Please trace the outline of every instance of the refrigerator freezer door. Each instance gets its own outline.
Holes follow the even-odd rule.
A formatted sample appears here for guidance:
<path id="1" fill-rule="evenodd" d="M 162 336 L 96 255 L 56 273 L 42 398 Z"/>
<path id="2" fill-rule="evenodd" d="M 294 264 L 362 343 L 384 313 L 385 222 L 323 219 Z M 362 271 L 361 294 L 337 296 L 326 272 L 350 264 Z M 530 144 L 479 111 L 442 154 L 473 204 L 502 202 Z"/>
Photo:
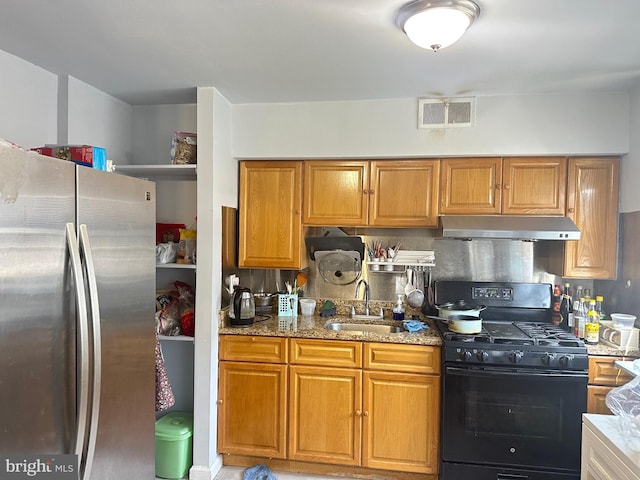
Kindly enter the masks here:
<path id="1" fill-rule="evenodd" d="M 78 229 L 85 225 L 89 237 L 99 299 L 101 351 L 100 357 L 93 362 L 101 377 L 98 412 L 94 412 L 90 427 L 95 431 L 95 452 L 90 451 L 87 464 L 91 466 L 89 478 L 93 480 L 110 480 L 116 478 L 154 478 L 155 372 L 154 302 L 155 294 L 155 184 L 134 178 L 78 167 L 77 172 L 78 214 Z"/>
<path id="2" fill-rule="evenodd" d="M 40 156 L 35 153 L 0 147 L 0 407 L 0 448 L 3 454 L 73 453 L 75 438 L 76 404 L 75 379 L 75 304 L 67 253 L 65 224 L 75 220 L 75 165 L 69 162 Z"/>

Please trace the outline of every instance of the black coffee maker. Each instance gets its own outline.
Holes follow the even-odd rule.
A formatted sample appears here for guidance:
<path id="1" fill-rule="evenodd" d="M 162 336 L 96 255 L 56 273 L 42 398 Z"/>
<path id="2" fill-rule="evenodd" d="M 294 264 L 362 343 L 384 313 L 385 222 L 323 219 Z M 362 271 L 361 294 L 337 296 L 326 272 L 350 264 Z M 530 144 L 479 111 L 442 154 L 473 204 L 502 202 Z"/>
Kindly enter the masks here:
<path id="1" fill-rule="evenodd" d="M 255 302 L 250 288 L 238 287 L 234 291 L 231 300 L 230 311 L 229 315 L 230 319 L 230 325 L 234 327 L 245 327 L 253 324 L 255 315 Z"/>

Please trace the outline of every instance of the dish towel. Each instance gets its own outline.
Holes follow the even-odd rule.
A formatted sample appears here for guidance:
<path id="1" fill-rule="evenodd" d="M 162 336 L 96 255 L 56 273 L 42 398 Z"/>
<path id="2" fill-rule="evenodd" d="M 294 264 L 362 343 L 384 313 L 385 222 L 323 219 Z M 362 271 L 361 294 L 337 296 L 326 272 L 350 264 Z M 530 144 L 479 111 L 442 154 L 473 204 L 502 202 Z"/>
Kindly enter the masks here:
<path id="1" fill-rule="evenodd" d="M 248 468 L 244 471 L 243 480 L 277 480 L 276 476 L 273 473 L 269 467 L 263 464 L 259 464 L 252 467 Z"/>
<path id="2" fill-rule="evenodd" d="M 430 327 L 424 323 L 420 321 L 416 320 L 409 320 L 403 322 L 403 325 L 406 330 L 410 332 L 415 332 L 428 329 Z"/>

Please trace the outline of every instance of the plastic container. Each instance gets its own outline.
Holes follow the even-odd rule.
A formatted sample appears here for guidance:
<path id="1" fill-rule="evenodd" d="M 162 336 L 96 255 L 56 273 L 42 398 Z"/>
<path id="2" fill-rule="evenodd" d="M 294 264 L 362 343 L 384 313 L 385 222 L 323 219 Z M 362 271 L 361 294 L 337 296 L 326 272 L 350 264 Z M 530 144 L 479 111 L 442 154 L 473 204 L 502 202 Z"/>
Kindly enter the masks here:
<path id="1" fill-rule="evenodd" d="M 315 311 L 316 303 L 315 299 L 301 298 L 300 297 L 299 301 L 301 313 L 304 316 L 313 316 Z"/>
<path id="2" fill-rule="evenodd" d="M 186 476 L 192 463 L 193 414 L 184 412 L 171 412 L 156 421 L 155 426 L 155 473 L 156 477 L 171 479 L 180 479 Z"/>
<path id="3" fill-rule="evenodd" d="M 614 327 L 617 328 L 629 329 L 634 327 L 636 316 L 628 314 L 618 313 L 612 313 L 610 316 Z"/>

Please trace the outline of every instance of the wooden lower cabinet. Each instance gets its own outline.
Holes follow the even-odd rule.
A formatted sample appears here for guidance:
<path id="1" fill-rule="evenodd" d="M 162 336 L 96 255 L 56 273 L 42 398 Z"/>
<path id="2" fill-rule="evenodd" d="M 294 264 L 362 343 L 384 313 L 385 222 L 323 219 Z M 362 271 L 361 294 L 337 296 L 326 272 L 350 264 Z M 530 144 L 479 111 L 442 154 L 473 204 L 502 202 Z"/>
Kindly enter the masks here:
<path id="1" fill-rule="evenodd" d="M 624 384 L 631 380 L 633 377 L 615 366 L 615 361 L 632 360 L 634 358 L 613 356 L 597 356 L 593 355 L 589 357 L 589 374 L 587 404 L 587 413 L 606 414 L 612 414 L 606 404 L 606 396 L 609 391 L 616 387 Z"/>
<path id="2" fill-rule="evenodd" d="M 287 397 L 287 339 L 268 337 L 257 337 L 225 335 L 220 337 L 220 345 L 218 415 L 218 452 L 245 455 L 256 455 L 282 459 L 286 457 Z M 248 361 L 243 361 L 243 351 L 245 356 Z"/>
<path id="3" fill-rule="evenodd" d="M 358 358 L 358 355 L 336 356 L 335 344 L 360 346 L 360 342 L 342 342 L 315 340 L 292 339 L 291 352 L 304 350 L 313 351 L 313 356 L 301 357 L 298 361 L 314 365 L 320 362 L 331 365 L 327 367 L 300 365 L 290 365 L 289 457 L 294 460 L 301 460 L 406 472 L 438 474 L 439 403 L 440 393 L 439 358 L 435 347 L 389 344 L 363 343 L 364 369 L 331 367 L 344 358 Z M 322 348 L 326 346 L 326 357 L 322 360 Z"/>
<path id="4" fill-rule="evenodd" d="M 364 373 L 363 440 L 362 463 L 364 467 L 436 474 L 438 470 L 439 398 L 439 376 L 370 371 Z"/>
<path id="5" fill-rule="evenodd" d="M 376 470 L 393 471 L 392 478 L 437 478 L 438 469 L 440 393 L 440 364 L 438 347 L 378 343 L 290 338 L 286 347 L 276 348 L 272 337 L 256 338 L 222 335 L 220 350 L 218 444 L 220 453 L 233 454 L 229 464 L 249 465 L 260 459 L 277 468 L 330 474 L 337 471 L 375 475 Z M 278 362 L 280 349 L 286 357 L 288 365 L 261 363 L 260 355 Z M 241 349 L 245 349 L 250 362 L 238 361 Z M 223 360 L 225 355 L 235 361 Z"/>

